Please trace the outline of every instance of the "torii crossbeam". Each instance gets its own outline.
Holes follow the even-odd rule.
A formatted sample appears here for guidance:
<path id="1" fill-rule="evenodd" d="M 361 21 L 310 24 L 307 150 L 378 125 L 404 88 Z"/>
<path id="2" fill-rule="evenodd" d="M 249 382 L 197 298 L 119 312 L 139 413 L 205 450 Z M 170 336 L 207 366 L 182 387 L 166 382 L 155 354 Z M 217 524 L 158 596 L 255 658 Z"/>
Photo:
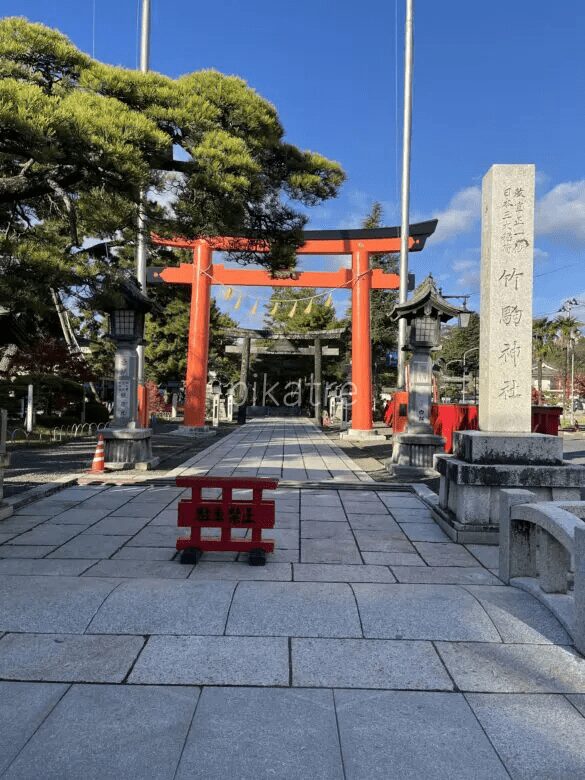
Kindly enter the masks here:
<path id="1" fill-rule="evenodd" d="M 210 290 L 212 285 L 323 288 L 336 288 L 352 290 L 352 430 L 362 432 L 372 431 L 372 379 L 370 325 L 370 289 L 399 289 L 399 276 L 370 268 L 370 254 L 397 253 L 400 249 L 400 227 L 388 227 L 372 229 L 308 231 L 303 233 L 304 242 L 297 250 L 298 255 L 352 255 L 352 268 L 328 272 L 295 272 L 292 278 L 274 278 L 269 271 L 260 269 L 228 269 L 223 265 L 213 265 L 213 252 L 247 251 L 269 253 L 268 245 L 250 238 L 216 237 L 194 240 L 154 237 L 155 244 L 193 250 L 193 262 L 175 267 L 149 269 L 149 281 L 192 285 L 185 395 L 185 409 L 184 426 L 201 428 L 205 423 L 205 396 L 208 368 Z M 435 231 L 437 220 L 426 221 L 409 227 L 409 252 L 422 251 L 428 237 Z"/>

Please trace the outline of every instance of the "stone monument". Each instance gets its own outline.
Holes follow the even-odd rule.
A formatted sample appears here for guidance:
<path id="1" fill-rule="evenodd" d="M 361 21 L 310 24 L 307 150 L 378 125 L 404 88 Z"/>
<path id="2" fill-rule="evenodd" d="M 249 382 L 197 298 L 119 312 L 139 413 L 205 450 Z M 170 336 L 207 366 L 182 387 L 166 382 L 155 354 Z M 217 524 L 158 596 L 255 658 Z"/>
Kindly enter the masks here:
<path id="1" fill-rule="evenodd" d="M 531 165 L 493 165 L 484 178 L 482 190 L 482 224 L 480 338 L 479 430 L 454 433 L 453 456 L 438 455 L 435 464 L 441 476 L 439 502 L 434 509 L 436 519 L 453 539 L 460 542 L 498 543 L 498 491 L 502 488 L 528 488 L 542 500 L 579 500 L 581 486 L 585 484 L 585 468 L 563 463 L 563 443 L 560 437 L 531 433 L 532 304 L 535 166 Z"/>
<path id="2" fill-rule="evenodd" d="M 460 315 L 460 309 L 451 305 L 439 292 L 430 274 L 414 292 L 412 298 L 395 306 L 391 314 L 393 320 L 406 319 L 408 333 L 408 350 L 412 353 L 409 363 L 410 383 L 408 402 L 408 424 L 405 432 L 394 436 L 392 458 L 386 462 L 387 469 L 396 477 L 406 479 L 418 479 L 437 476 L 433 466 L 434 454 L 444 451 L 445 441 L 443 437 L 435 435 L 430 420 L 432 397 L 432 362 L 431 351 L 440 345 L 440 324 Z"/>

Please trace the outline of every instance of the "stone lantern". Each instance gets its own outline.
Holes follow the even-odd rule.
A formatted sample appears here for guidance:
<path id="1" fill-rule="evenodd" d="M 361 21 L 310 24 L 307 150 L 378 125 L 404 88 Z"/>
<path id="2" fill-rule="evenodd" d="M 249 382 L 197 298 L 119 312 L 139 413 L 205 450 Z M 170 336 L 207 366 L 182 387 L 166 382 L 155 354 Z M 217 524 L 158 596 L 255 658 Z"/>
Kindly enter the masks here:
<path id="1" fill-rule="evenodd" d="M 434 435 L 430 420 L 432 397 L 432 374 L 433 362 L 430 352 L 440 346 L 440 324 L 461 315 L 461 310 L 451 305 L 438 291 L 433 278 L 430 274 L 414 292 L 412 297 L 404 303 L 396 305 L 391 314 L 393 320 L 405 319 L 407 323 L 407 350 L 412 353 L 409 365 L 409 382 L 408 423 L 405 433 L 394 436 L 392 459 L 387 465 L 394 475 L 401 478 L 418 478 L 435 475 L 433 468 L 433 455 L 444 451 L 445 440 L 440 436 Z"/>
<path id="2" fill-rule="evenodd" d="M 136 347 L 143 343 L 145 314 L 152 309 L 152 303 L 141 291 L 135 279 L 129 277 L 120 282 L 105 295 L 101 296 L 97 306 L 109 315 L 109 337 L 116 343 L 114 389 L 114 419 L 111 427 L 103 431 L 105 446 L 105 464 L 107 468 L 116 469 L 136 468 L 147 469 L 155 467 L 160 460 L 152 456 L 151 429 L 137 427 L 137 375 L 138 361 Z"/>

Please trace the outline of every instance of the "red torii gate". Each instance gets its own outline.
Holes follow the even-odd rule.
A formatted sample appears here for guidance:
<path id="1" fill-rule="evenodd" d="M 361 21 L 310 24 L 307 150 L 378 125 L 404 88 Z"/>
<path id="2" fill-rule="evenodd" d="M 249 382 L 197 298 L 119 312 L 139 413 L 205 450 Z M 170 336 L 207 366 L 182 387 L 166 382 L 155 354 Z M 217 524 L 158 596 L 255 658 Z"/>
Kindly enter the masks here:
<path id="1" fill-rule="evenodd" d="M 400 251 L 400 227 L 370 229 L 305 231 L 303 244 L 296 250 L 299 255 L 352 254 L 352 267 L 331 272 L 293 272 L 292 278 L 274 278 L 269 271 L 261 269 L 228 269 L 223 265 L 213 263 L 213 251 L 247 251 L 269 253 L 269 245 L 252 239 L 232 237 L 217 237 L 194 240 L 153 236 L 155 244 L 193 250 L 193 262 L 175 267 L 149 269 L 149 280 L 175 284 L 188 284 L 192 286 L 185 395 L 184 425 L 198 428 L 205 424 L 205 397 L 208 369 L 210 285 L 324 288 L 352 289 L 352 430 L 369 431 L 373 428 L 370 323 L 370 289 L 399 289 L 399 276 L 370 268 L 369 254 L 394 253 Z M 409 226 L 409 251 L 421 251 L 427 239 L 435 231 L 437 219 Z"/>

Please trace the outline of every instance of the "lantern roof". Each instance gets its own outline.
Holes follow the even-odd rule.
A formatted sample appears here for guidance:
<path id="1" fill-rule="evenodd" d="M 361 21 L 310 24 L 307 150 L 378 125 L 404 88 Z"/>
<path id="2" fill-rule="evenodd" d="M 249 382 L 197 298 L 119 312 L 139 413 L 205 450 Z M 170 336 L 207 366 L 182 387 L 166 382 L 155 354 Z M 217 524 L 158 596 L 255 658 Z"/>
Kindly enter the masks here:
<path id="1" fill-rule="evenodd" d="M 107 290 L 96 296 L 95 304 L 97 308 L 109 313 L 116 310 L 127 309 L 144 313 L 151 311 L 153 308 L 153 304 L 149 298 L 143 293 L 137 280 L 134 276 L 129 275 L 121 278 L 113 284 Z"/>
<path id="2" fill-rule="evenodd" d="M 437 315 L 441 322 L 445 322 L 452 318 L 456 317 L 460 314 L 461 309 L 449 303 L 441 294 L 436 285 L 434 278 L 430 273 L 415 290 L 411 298 L 401 304 L 396 304 L 391 313 L 391 319 L 396 320 L 403 318 L 411 320 L 420 315 L 429 316 L 433 314 Z"/>

